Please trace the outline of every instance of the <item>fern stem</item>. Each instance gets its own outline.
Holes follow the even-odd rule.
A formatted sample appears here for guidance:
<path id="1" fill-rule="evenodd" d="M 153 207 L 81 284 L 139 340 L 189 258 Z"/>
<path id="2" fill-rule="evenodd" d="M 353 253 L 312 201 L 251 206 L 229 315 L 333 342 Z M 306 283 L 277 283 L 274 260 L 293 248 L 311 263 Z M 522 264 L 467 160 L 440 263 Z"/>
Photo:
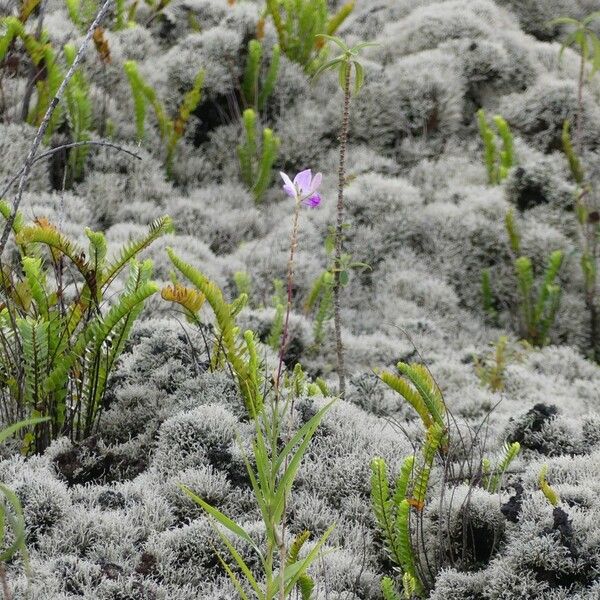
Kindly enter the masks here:
<path id="1" fill-rule="evenodd" d="M 344 101 L 342 125 L 340 135 L 338 178 L 337 216 L 335 238 L 335 264 L 333 294 L 334 316 L 339 392 L 341 399 L 345 394 L 345 376 L 344 351 L 341 331 L 340 298 L 341 285 L 340 280 L 343 237 L 344 196 L 345 174 L 345 164 L 349 124 L 350 100 L 350 77 L 351 67 L 348 63 L 345 71 L 344 84 Z"/>

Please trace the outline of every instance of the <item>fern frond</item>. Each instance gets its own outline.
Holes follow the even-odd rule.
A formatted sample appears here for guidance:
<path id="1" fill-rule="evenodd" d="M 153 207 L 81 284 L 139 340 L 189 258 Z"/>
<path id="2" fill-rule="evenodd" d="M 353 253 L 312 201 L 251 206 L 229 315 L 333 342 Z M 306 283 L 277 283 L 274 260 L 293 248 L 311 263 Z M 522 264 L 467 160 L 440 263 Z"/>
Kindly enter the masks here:
<path id="1" fill-rule="evenodd" d="M 392 579 L 388 577 L 384 577 L 381 582 L 381 588 L 384 600 L 401 600 L 400 595 L 396 591 L 394 583 Z"/>
<path id="2" fill-rule="evenodd" d="M 164 300 L 180 304 L 184 308 L 190 313 L 194 315 L 201 309 L 206 299 L 202 293 L 194 289 L 178 284 L 173 284 L 162 288 L 161 295 Z"/>
<path id="3" fill-rule="evenodd" d="M 405 376 L 412 384 L 420 395 L 425 406 L 434 423 L 438 424 L 442 429 L 445 425 L 445 420 L 446 410 L 440 389 L 428 370 L 424 365 L 399 362 L 397 367 L 401 374 Z"/>
<path id="4" fill-rule="evenodd" d="M 415 587 L 418 594 L 423 588 L 416 570 L 414 554 L 411 541 L 410 524 L 410 505 L 409 501 L 405 499 L 400 504 L 398 508 L 398 543 L 400 555 L 400 565 L 404 573 L 408 574 L 413 578 L 416 583 Z"/>
<path id="5" fill-rule="evenodd" d="M 25 317 L 16 319 L 16 326 L 22 343 L 25 378 L 25 400 L 29 405 L 30 409 L 45 411 L 44 403 L 43 384 L 46 374 L 48 355 L 48 323 L 38 318 Z"/>
<path id="6" fill-rule="evenodd" d="M 397 479 L 396 482 L 393 499 L 393 504 L 397 507 L 401 501 L 407 497 L 411 478 L 414 470 L 415 456 L 410 454 L 404 461 Z"/>
<path id="7" fill-rule="evenodd" d="M 392 389 L 401 395 L 414 409 L 421 418 L 427 429 L 432 423 L 432 417 L 420 393 L 406 380 L 390 372 L 382 372 L 380 375 L 381 379 Z"/>
<path id="8" fill-rule="evenodd" d="M 516 458 L 520 451 L 520 445 L 517 441 L 510 444 L 505 444 L 503 452 L 493 471 L 493 475 L 490 479 L 488 486 L 488 491 L 491 493 L 497 493 L 502 477 L 514 459 Z"/>
<path id="9" fill-rule="evenodd" d="M 442 442 L 445 433 L 445 429 L 437 423 L 433 423 L 427 431 L 425 442 L 422 450 L 423 462 L 417 471 L 414 484 L 412 504 L 418 510 L 422 510 L 425 505 L 431 469 L 435 456 Z"/>
<path id="10" fill-rule="evenodd" d="M 246 364 L 238 348 L 238 342 L 237 327 L 232 312 L 232 307 L 225 300 L 219 287 L 200 272 L 178 257 L 170 247 L 166 251 L 175 267 L 204 294 L 215 315 L 220 334 L 219 337 L 227 358 L 231 365 L 235 374 L 250 417 L 255 418 L 262 408 L 262 394 L 254 385 Z"/>
<path id="11" fill-rule="evenodd" d="M 401 565 L 401 558 L 400 549 L 397 542 L 397 533 L 395 525 L 396 521 L 394 504 L 390 495 L 386 463 L 383 458 L 375 457 L 371 462 L 371 502 L 376 520 L 383 536 L 385 546 L 392 559 L 396 564 Z"/>
<path id="12" fill-rule="evenodd" d="M 46 282 L 45 274 L 42 269 L 42 262 L 41 258 L 36 258 L 24 256 L 22 259 L 22 265 L 32 297 L 36 304 L 38 310 L 41 317 L 47 320 L 49 315 L 48 302 L 45 288 Z"/>
<path id="13" fill-rule="evenodd" d="M 147 234 L 131 241 L 122 248 L 117 257 L 106 267 L 104 276 L 101 282 L 101 287 L 106 288 L 118 275 L 125 266 L 142 251 L 151 245 L 156 239 L 170 233 L 174 233 L 174 227 L 171 217 L 167 216 L 163 216 L 153 221 L 150 226 Z"/>

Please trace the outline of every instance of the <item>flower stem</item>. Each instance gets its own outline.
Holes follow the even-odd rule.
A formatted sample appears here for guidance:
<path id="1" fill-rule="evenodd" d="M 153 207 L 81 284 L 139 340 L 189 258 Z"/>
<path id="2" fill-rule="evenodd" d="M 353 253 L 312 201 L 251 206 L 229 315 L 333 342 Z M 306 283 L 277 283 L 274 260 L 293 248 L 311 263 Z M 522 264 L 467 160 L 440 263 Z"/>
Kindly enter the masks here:
<path id="1" fill-rule="evenodd" d="M 334 316 L 338 377 L 339 385 L 339 395 L 343 398 L 345 394 L 345 376 L 344 353 L 341 330 L 340 301 L 341 286 L 340 281 L 343 240 L 344 194 L 345 176 L 345 164 L 349 124 L 350 100 L 350 74 L 351 68 L 348 63 L 345 71 L 344 88 L 344 99 L 342 125 L 339 140 L 338 194 L 337 205 L 337 216 L 335 236 L 335 261 L 333 295 Z"/>
<path id="2" fill-rule="evenodd" d="M 292 230 L 290 238 L 290 252 L 288 261 L 287 280 L 287 301 L 286 312 L 281 342 L 279 352 L 279 359 L 275 384 L 275 404 L 278 404 L 280 389 L 280 382 L 286 350 L 287 349 L 289 330 L 289 321 L 292 305 L 292 296 L 295 252 L 298 244 L 298 239 L 299 219 L 301 203 L 297 198 L 295 205 Z"/>

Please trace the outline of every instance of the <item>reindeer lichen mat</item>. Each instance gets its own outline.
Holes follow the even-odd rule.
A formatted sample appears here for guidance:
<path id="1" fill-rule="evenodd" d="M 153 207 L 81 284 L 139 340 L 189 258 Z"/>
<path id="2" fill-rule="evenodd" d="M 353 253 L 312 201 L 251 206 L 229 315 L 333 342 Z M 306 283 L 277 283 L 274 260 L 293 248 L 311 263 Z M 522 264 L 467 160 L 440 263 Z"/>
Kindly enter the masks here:
<path id="1" fill-rule="evenodd" d="M 104 0 L 0 0 L 0 599 L 11 600 L 600 600 L 600 111 L 600 4 L 588 0 Z"/>

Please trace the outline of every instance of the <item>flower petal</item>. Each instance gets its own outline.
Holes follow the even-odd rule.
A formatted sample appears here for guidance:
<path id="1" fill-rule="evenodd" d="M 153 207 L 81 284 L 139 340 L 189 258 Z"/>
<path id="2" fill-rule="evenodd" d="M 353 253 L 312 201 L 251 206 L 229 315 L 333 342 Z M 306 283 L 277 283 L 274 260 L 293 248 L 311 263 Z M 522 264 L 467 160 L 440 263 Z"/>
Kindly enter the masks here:
<path id="1" fill-rule="evenodd" d="M 302 201 L 302 204 L 309 207 L 314 208 L 315 208 L 320 205 L 321 201 L 321 196 L 318 194 L 313 194 L 313 195 L 309 197 Z"/>
<path id="2" fill-rule="evenodd" d="M 280 172 L 280 176 L 281 176 L 284 182 L 283 189 L 287 195 L 292 197 L 296 197 L 296 189 L 292 181 L 286 173 Z"/>
<path id="3" fill-rule="evenodd" d="M 310 189 L 311 193 L 314 193 L 320 187 L 322 180 L 322 173 L 317 173 L 312 180 L 310 185 Z"/>
<path id="4" fill-rule="evenodd" d="M 311 184 L 312 176 L 311 169 L 307 169 L 300 172 L 295 176 L 294 183 L 304 195 L 311 192 Z"/>

